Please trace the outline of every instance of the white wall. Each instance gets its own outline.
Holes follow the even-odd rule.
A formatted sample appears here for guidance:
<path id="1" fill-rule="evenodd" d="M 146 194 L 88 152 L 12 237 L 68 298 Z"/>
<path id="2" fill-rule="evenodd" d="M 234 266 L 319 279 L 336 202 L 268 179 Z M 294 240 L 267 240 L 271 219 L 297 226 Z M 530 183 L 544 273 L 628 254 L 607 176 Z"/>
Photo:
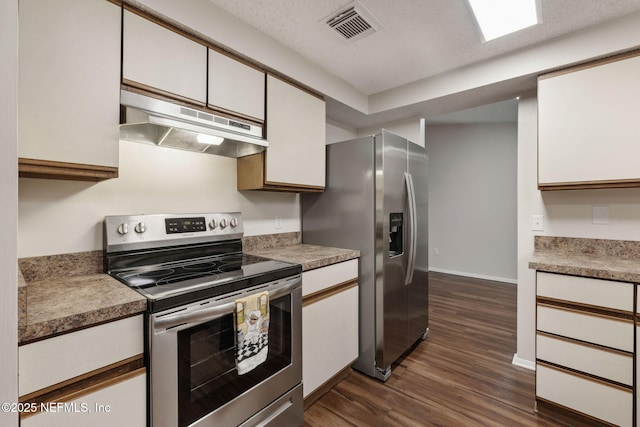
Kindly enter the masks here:
<path id="1" fill-rule="evenodd" d="M 102 222 L 105 215 L 121 215 L 147 213 L 186 213 L 242 211 L 246 236 L 295 231 L 301 230 L 300 219 L 299 198 L 297 194 L 263 192 L 237 192 L 236 187 L 236 159 L 184 151 L 121 140 L 119 178 L 96 183 L 33 179 L 19 179 L 19 200 L 18 257 L 40 256 L 102 249 Z M 283 228 L 275 229 L 275 216 L 281 216 Z"/>
<path id="2" fill-rule="evenodd" d="M 513 123 L 427 125 L 426 141 L 429 158 L 429 270 L 516 283 L 516 249 L 517 245 L 516 226 L 516 191 L 517 125 Z"/>
<path id="3" fill-rule="evenodd" d="M 358 129 L 358 136 L 374 135 L 380 132 L 382 128 L 383 128 L 403 137 L 419 145 L 423 145 L 420 136 L 420 118 L 412 118 L 408 119 L 386 123 L 381 126 L 370 128 Z"/>
<path id="4" fill-rule="evenodd" d="M 518 105 L 518 139 L 517 162 L 518 244 L 517 267 L 518 286 L 517 301 L 517 351 L 514 357 L 514 363 L 523 366 L 531 368 L 535 368 L 535 321 L 536 317 L 535 304 L 535 272 L 527 267 L 533 253 L 534 235 L 542 233 L 531 231 L 531 215 L 539 215 L 544 214 L 544 207 L 540 191 L 537 190 L 537 101 L 534 93 L 520 98 Z"/>
<path id="5" fill-rule="evenodd" d="M 328 121 L 326 127 L 326 140 L 328 144 L 344 141 L 356 138 L 357 134 L 355 128 L 350 127 L 344 124 Z"/>
<path id="6" fill-rule="evenodd" d="M 0 402 L 17 403 L 18 395 L 17 317 L 17 267 L 16 256 L 17 234 L 16 228 L 17 218 L 17 110 L 16 106 L 17 88 L 17 22 L 18 0 L 0 1 L 0 82 L 0 145 L 0 215 L 3 223 L 2 238 L 0 238 Z M 18 413 L 0 411 L 0 425 L 9 427 L 18 426 Z"/>

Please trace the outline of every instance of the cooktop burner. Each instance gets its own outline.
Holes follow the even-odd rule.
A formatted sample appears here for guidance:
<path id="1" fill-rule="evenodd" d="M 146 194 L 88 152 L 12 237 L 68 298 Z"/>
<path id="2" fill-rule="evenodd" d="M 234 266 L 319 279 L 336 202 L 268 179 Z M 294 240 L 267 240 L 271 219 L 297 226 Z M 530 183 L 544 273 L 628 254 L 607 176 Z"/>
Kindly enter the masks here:
<path id="1" fill-rule="evenodd" d="M 209 281 L 215 281 L 219 274 L 235 272 L 239 274 L 243 265 L 247 265 L 256 262 L 255 258 L 248 255 L 237 254 L 225 256 L 222 260 L 219 256 L 211 259 L 188 262 L 171 263 L 167 265 L 163 265 L 139 268 L 116 273 L 115 277 L 131 287 L 140 289 L 177 283 L 192 279 L 205 278 Z"/>
<path id="2" fill-rule="evenodd" d="M 206 298 L 224 294 L 234 290 L 238 290 L 265 280 L 266 275 L 278 276 L 296 274 L 297 265 L 246 254 L 234 254 L 193 261 L 183 261 L 158 265 L 139 267 L 118 271 L 112 271 L 111 275 L 125 284 L 135 289 L 152 300 L 160 300 L 183 295 L 179 300 L 192 299 L 188 295 L 198 291 L 198 295 L 206 292 Z"/>

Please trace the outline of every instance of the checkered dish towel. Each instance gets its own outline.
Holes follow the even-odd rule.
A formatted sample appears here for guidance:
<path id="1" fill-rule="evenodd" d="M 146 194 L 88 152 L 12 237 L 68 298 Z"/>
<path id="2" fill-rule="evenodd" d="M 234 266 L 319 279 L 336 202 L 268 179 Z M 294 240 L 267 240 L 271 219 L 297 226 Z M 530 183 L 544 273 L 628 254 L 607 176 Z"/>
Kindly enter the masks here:
<path id="1" fill-rule="evenodd" d="M 269 293 L 267 291 L 236 300 L 236 310 L 235 321 L 237 333 L 236 350 L 236 365 L 238 374 L 242 375 L 252 370 L 267 359 L 268 347 L 269 305 Z"/>

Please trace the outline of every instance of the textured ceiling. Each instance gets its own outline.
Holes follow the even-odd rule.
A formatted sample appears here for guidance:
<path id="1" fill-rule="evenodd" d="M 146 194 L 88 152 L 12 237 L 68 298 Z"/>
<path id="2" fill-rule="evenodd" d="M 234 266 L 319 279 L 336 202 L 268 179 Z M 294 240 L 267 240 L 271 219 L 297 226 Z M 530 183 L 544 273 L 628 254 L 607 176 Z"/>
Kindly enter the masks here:
<path id="1" fill-rule="evenodd" d="M 488 59 L 640 10 L 640 0 L 541 0 L 543 24 L 483 44 L 465 0 L 358 0 L 383 26 L 378 31 L 361 39 L 350 42 L 344 40 L 325 24 L 325 18 L 351 2 L 350 0 L 208 0 L 321 67 L 351 84 L 365 94 L 373 94 L 460 67 Z"/>
<path id="2" fill-rule="evenodd" d="M 357 40 L 346 41 L 325 24 L 326 18 L 350 4 L 352 0 L 209 0 L 209 1 L 289 48 L 323 69 L 349 83 L 366 95 L 371 95 L 445 72 L 523 49 L 554 38 L 636 12 L 640 10 L 640 0 L 541 0 L 542 24 L 484 43 L 465 0 L 357 0 L 381 25 L 377 32 Z M 327 99 L 327 116 L 359 128 L 426 114 L 415 106 L 375 115 L 366 116 L 332 99 Z M 491 119 L 499 121 L 498 115 L 504 108 L 494 109 Z M 457 115 L 458 120 L 464 120 L 464 115 Z M 478 115 L 481 111 L 474 109 L 473 114 Z"/>

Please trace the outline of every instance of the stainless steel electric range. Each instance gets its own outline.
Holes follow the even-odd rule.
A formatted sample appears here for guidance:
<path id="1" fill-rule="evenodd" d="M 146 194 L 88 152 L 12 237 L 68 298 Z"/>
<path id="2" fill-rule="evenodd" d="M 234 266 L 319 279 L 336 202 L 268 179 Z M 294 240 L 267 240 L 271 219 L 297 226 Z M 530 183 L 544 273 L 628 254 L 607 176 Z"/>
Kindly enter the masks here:
<path id="1" fill-rule="evenodd" d="M 282 425 L 302 425 L 303 413 L 301 354 L 301 266 L 242 253 L 243 222 L 241 213 L 211 213 L 209 214 L 109 216 L 104 219 L 105 272 L 147 297 L 145 350 L 148 369 L 149 425 L 156 427 Z M 251 365 L 251 370 L 239 369 L 240 347 L 248 345 L 249 339 L 242 318 L 239 307 L 259 294 L 269 302 L 255 312 L 257 316 L 268 313 L 259 332 L 264 357 Z"/>

